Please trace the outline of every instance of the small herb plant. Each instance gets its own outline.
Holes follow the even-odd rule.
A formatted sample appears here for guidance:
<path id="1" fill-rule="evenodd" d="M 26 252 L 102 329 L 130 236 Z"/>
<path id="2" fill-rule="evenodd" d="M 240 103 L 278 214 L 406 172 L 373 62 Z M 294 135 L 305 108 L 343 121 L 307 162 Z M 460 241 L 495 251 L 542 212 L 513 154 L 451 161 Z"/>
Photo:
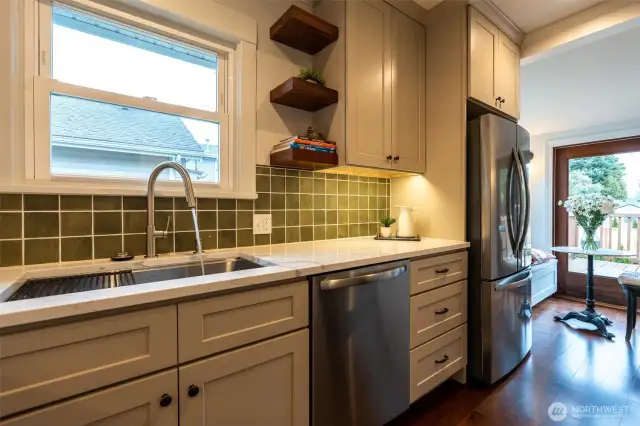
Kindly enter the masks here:
<path id="1" fill-rule="evenodd" d="M 325 80 L 321 72 L 314 70 L 305 68 L 301 70 L 298 77 L 306 81 L 312 81 L 323 87 L 326 85 Z"/>
<path id="2" fill-rule="evenodd" d="M 394 218 L 387 216 L 380 218 L 380 222 L 383 226 L 384 227 L 389 227 L 395 223 L 397 221 Z"/>

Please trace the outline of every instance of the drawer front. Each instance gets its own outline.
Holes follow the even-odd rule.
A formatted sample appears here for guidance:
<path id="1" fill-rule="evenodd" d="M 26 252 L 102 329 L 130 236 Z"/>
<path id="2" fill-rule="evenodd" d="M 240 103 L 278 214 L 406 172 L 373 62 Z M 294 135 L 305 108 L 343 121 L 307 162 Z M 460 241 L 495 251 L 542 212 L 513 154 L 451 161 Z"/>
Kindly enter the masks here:
<path id="1" fill-rule="evenodd" d="M 177 361 L 177 330 L 176 307 L 170 306 L 149 310 L 0 336 L 0 414 L 4 416 L 142 375 L 174 365 Z"/>
<path id="2" fill-rule="evenodd" d="M 178 308 L 179 357 L 180 363 L 192 360 L 307 326 L 308 322 L 308 281 L 278 286 L 180 304 Z"/>
<path id="3" fill-rule="evenodd" d="M 465 280 L 411 297 L 411 349 L 461 325 L 467 321 L 467 281 Z"/>
<path id="4" fill-rule="evenodd" d="M 467 252 L 462 252 L 441 256 L 417 260 L 411 262 L 411 293 L 412 295 L 437 288 L 467 278 Z"/>
<path id="5" fill-rule="evenodd" d="M 463 325 L 415 349 L 410 352 L 410 373 L 411 399 L 412 403 L 430 391 L 450 377 L 455 373 L 465 367 L 467 363 L 467 326 Z"/>
<path id="6" fill-rule="evenodd" d="M 178 395 L 177 391 L 178 377 L 177 369 L 168 371 L 88 394 L 21 415 L 5 421 L 0 421 L 0 426 L 153 426 L 176 426 L 178 422 Z M 160 399 L 165 394 L 171 396 L 172 400 L 170 404 L 164 407 L 160 407 Z"/>

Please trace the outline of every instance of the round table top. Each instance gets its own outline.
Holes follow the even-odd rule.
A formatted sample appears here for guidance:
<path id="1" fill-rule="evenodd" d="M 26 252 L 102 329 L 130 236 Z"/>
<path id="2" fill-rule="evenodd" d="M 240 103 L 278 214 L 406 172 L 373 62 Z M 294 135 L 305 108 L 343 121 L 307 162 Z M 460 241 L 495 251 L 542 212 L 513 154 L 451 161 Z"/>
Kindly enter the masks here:
<path id="1" fill-rule="evenodd" d="M 591 256 L 600 256 L 623 257 L 634 257 L 638 255 L 634 252 L 611 249 L 599 249 L 595 251 L 588 251 L 578 247 L 559 246 L 557 247 L 552 247 L 551 250 L 556 252 L 563 253 L 581 254 Z"/>

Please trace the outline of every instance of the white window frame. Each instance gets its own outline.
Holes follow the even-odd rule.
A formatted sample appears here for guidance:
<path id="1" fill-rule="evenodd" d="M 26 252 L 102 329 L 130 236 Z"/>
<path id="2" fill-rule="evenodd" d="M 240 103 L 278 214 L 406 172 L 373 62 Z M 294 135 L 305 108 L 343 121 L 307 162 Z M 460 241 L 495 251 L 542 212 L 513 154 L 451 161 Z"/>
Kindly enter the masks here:
<path id="1" fill-rule="evenodd" d="M 196 196 L 204 197 L 256 198 L 255 188 L 256 40 L 245 40 L 257 24 L 242 14 L 240 21 L 238 37 L 224 32 L 228 39 L 221 39 L 220 33 L 203 34 L 199 24 L 195 35 L 174 29 L 168 16 L 176 18 L 177 24 L 184 29 L 185 21 L 178 15 L 162 14 L 162 10 L 141 10 L 139 15 L 128 8 L 127 12 L 90 0 L 55 0 L 56 3 L 107 19 L 218 54 L 219 97 L 217 113 L 78 86 L 53 80 L 51 76 L 50 56 L 52 16 L 52 0 L 24 0 L 23 23 L 24 113 L 24 147 L 13 147 L 13 152 L 23 152 L 24 164 L 21 175 L 13 178 L 10 185 L 0 184 L 0 190 L 8 192 L 28 192 L 84 194 L 115 194 L 119 195 L 142 194 L 146 193 L 146 181 L 141 179 L 117 179 L 100 177 L 51 175 L 50 117 L 49 106 L 50 93 L 55 93 L 128 106 L 135 108 L 216 122 L 220 123 L 219 183 L 194 182 Z M 183 194 L 182 182 L 158 182 L 158 194 L 167 196 Z M 154 11 L 163 15 L 163 20 L 156 20 Z M 189 10 L 189 0 L 183 0 L 185 11 Z M 230 10 L 223 10 L 222 16 L 229 16 Z M 222 8 L 215 4 L 211 8 Z M 203 21 L 202 25 L 212 25 Z"/>

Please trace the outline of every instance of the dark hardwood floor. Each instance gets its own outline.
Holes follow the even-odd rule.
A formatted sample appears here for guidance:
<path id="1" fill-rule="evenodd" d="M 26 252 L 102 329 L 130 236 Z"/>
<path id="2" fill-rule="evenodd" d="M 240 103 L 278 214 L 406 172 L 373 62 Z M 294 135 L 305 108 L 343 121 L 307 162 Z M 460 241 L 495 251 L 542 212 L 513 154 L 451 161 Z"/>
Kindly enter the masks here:
<path id="1" fill-rule="evenodd" d="M 414 404 L 411 409 L 393 422 L 393 426 L 525 426 L 567 425 L 574 426 L 623 426 L 640 425 L 640 331 L 633 335 L 630 342 L 625 342 L 626 311 L 598 306 L 599 311 L 614 321 L 614 325 L 609 328 L 617 337 L 612 341 L 582 330 L 576 330 L 567 325 L 553 320 L 554 315 L 572 310 L 580 310 L 584 308 L 583 304 L 557 298 L 551 298 L 534 307 L 533 346 L 530 354 L 511 376 L 491 388 L 460 384 L 450 380 Z M 559 422 L 551 421 L 547 408 L 554 402 L 560 402 L 568 406 L 568 418 Z M 590 406 L 618 410 L 618 414 L 583 416 L 572 412 L 572 406 L 585 411 Z"/>

